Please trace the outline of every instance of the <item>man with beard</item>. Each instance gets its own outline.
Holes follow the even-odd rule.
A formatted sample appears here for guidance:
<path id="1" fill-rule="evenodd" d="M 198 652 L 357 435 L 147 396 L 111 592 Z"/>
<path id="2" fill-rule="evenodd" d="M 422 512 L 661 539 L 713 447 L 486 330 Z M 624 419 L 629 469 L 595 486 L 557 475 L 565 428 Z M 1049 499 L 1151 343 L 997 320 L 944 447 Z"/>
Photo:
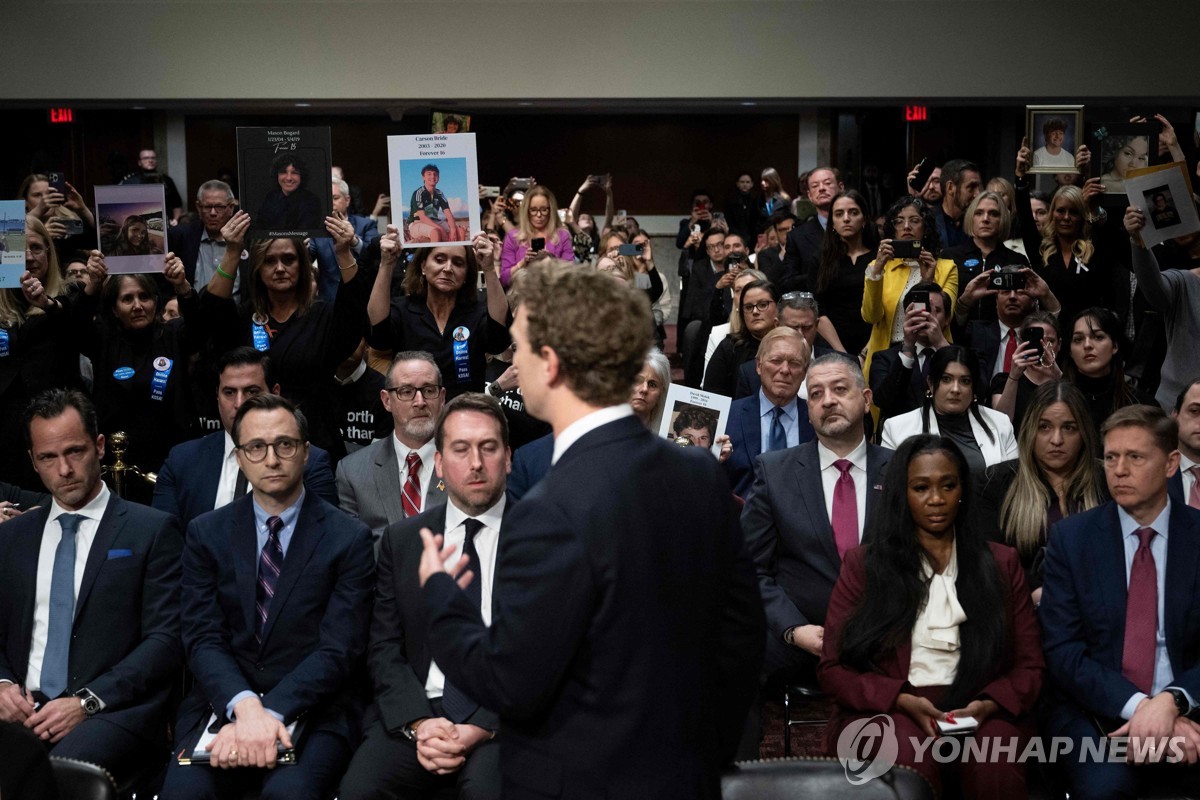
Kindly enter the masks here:
<path id="1" fill-rule="evenodd" d="M 827 354 L 816 359 L 807 370 L 808 415 L 817 440 L 778 451 L 765 452 L 757 458 L 754 481 L 741 516 L 742 527 L 755 565 L 767 619 L 767 645 L 763 673 L 766 678 L 782 672 L 811 680 L 821 651 L 826 608 L 846 550 L 857 546 L 882 493 L 882 475 L 892 451 L 866 443 L 863 423 L 872 399 L 857 361 L 840 354 Z"/>
<path id="2" fill-rule="evenodd" d="M 953 159 L 945 164 L 941 170 L 943 198 L 941 208 L 936 214 L 936 220 L 940 242 L 943 247 L 956 247 L 969 242 L 969 237 L 963 229 L 964 218 L 968 207 L 983 187 L 979 167 L 972 162 L 962 159 Z"/>
<path id="3" fill-rule="evenodd" d="M 434 479 L 434 431 L 445 397 L 441 376 L 433 356 L 424 351 L 402 351 L 396 355 L 388 371 L 386 387 L 381 391 L 381 401 L 394 419 L 394 432 L 340 461 L 336 474 L 340 508 L 370 526 L 377 545 L 386 525 L 414 516 L 445 501 L 443 482 Z"/>

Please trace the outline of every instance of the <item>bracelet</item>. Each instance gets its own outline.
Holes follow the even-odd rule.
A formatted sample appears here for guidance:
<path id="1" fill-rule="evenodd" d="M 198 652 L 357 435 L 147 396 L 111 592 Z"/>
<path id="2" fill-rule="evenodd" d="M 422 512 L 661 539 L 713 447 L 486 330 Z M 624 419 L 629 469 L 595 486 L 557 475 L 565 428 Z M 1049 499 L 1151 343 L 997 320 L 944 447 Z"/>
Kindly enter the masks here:
<path id="1" fill-rule="evenodd" d="M 235 280 L 234 275 L 227 273 L 218 265 L 216 269 L 217 274 L 231 281 Z"/>
<path id="2" fill-rule="evenodd" d="M 1007 376 L 1007 380 L 1013 382 L 1019 382 L 1019 378 L 1013 379 L 1011 371 Z"/>
<path id="3" fill-rule="evenodd" d="M 339 266 L 339 271 L 347 271 L 355 268 L 358 266 L 355 260 L 350 266 L 344 267 Z"/>

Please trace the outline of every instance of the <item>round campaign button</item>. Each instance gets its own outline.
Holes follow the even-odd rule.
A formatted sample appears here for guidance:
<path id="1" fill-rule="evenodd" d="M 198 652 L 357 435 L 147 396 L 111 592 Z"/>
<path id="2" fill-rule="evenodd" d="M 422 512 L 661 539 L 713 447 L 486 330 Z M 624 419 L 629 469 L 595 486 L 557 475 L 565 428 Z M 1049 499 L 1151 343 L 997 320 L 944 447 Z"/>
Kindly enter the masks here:
<path id="1" fill-rule="evenodd" d="M 469 329 L 464 326 L 460 326 L 453 330 L 452 336 L 454 340 L 459 342 L 466 341 L 470 335 Z"/>
<path id="2" fill-rule="evenodd" d="M 977 259 L 969 259 L 964 262 L 964 267 L 970 270 L 980 265 L 980 261 Z"/>
<path id="3" fill-rule="evenodd" d="M 172 361 L 164 356 L 160 356 L 153 361 L 153 366 L 156 371 L 164 371 L 170 369 Z"/>
<path id="4" fill-rule="evenodd" d="M 113 378 L 120 381 L 130 380 L 134 375 L 136 370 L 130 367 L 120 367 L 113 371 Z"/>

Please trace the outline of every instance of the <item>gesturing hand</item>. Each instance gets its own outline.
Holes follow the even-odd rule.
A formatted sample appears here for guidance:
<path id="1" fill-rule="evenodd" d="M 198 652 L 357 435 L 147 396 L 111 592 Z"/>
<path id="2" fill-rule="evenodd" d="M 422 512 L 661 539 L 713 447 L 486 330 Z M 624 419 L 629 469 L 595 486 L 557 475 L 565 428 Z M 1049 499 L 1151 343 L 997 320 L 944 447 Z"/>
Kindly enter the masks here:
<path id="1" fill-rule="evenodd" d="M 250 216 L 247 212 L 240 210 L 221 228 L 221 237 L 226 243 L 226 248 L 240 250 L 244 242 L 245 236 L 250 224 Z"/>
<path id="2" fill-rule="evenodd" d="M 455 578 L 460 588 L 465 589 L 474 577 L 474 573 L 467 568 L 470 559 L 464 554 L 449 570 L 445 565 L 447 560 L 453 556 L 457 548 L 453 546 L 444 548 L 442 546 L 444 540 L 441 534 L 434 534 L 429 528 L 421 528 L 420 533 L 423 545 L 423 550 L 419 565 L 419 583 L 422 588 L 432 575 L 444 572 Z"/>

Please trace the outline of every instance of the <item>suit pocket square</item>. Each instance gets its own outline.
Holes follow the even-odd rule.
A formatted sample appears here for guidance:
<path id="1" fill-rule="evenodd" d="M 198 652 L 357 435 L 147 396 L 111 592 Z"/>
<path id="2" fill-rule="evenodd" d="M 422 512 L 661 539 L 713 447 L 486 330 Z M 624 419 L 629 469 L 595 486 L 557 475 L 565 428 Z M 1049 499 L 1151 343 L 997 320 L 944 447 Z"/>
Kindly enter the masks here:
<path id="1" fill-rule="evenodd" d="M 133 556 L 133 551 L 129 549 L 110 549 L 107 554 L 106 560 L 111 560 Z"/>

